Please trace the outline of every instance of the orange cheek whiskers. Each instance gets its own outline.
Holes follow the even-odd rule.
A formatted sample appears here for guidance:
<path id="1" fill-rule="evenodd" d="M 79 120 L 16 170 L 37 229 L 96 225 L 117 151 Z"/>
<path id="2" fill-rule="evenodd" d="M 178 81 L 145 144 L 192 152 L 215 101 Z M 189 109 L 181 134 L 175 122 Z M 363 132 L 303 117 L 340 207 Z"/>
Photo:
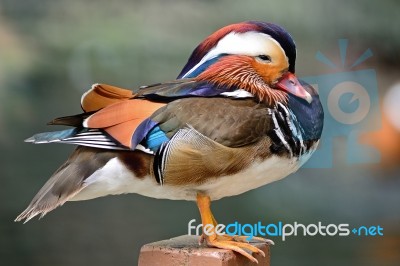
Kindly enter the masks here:
<path id="1" fill-rule="evenodd" d="M 287 102 L 287 96 L 285 92 L 270 88 L 260 75 L 256 71 L 252 66 L 250 57 L 228 56 L 224 58 L 199 75 L 195 80 L 203 81 L 207 81 L 218 86 L 236 87 L 247 91 L 254 95 L 259 101 L 274 105 L 278 102 Z"/>

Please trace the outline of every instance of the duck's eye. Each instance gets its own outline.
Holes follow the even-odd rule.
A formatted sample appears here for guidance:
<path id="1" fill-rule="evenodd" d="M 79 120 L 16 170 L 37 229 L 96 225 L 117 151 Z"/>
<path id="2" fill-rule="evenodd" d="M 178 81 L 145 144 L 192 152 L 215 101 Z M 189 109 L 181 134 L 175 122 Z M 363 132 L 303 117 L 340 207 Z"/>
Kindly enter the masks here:
<path id="1" fill-rule="evenodd" d="M 271 62 L 271 57 L 268 55 L 259 55 L 256 57 L 263 61 L 267 62 Z"/>

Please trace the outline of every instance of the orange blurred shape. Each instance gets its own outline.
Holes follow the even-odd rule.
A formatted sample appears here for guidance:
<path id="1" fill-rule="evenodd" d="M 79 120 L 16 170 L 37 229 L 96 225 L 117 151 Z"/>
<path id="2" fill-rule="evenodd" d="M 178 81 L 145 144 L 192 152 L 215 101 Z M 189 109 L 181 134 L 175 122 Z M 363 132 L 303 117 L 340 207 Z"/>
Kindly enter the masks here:
<path id="1" fill-rule="evenodd" d="M 360 251 L 359 255 L 362 260 L 360 265 L 395 265 L 399 265 L 400 259 L 400 252 L 399 254 L 400 246 L 400 237 L 397 232 L 393 232 L 390 234 L 386 234 L 382 237 L 375 237 L 370 240 L 365 242 Z M 379 264 L 374 264 L 374 262 L 378 263 Z"/>
<path id="2" fill-rule="evenodd" d="M 380 166 L 387 168 L 395 168 L 400 166 L 400 133 L 390 122 L 384 113 L 382 115 L 382 128 L 378 131 L 367 133 L 362 134 L 360 141 L 363 144 L 370 145 L 375 147 L 381 152 L 381 157 Z"/>

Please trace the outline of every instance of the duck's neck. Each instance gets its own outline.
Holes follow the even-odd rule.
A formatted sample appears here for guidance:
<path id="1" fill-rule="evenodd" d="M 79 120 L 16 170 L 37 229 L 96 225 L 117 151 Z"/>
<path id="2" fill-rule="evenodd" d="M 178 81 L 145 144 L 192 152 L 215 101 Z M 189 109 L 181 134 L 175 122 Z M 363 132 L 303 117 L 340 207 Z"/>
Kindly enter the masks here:
<path id="1" fill-rule="evenodd" d="M 303 130 L 303 140 L 315 140 L 320 139 L 322 131 L 323 126 L 323 122 L 324 116 L 322 106 L 318 96 L 314 94 L 311 104 L 309 104 L 303 100 L 291 95 L 289 95 L 288 105 L 291 110 L 296 117 L 300 125 Z"/>

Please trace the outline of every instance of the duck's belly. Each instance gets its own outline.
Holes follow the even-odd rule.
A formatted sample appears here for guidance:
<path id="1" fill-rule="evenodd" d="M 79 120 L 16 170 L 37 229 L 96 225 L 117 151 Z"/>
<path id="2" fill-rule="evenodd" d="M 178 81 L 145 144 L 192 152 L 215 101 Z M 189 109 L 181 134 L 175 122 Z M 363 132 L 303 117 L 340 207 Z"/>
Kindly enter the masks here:
<path id="1" fill-rule="evenodd" d="M 296 171 L 299 167 L 298 160 L 296 159 L 281 158 L 276 156 L 274 156 L 262 162 L 255 162 L 242 172 L 232 175 L 218 178 L 208 183 L 203 184 L 197 187 L 198 190 L 206 192 L 213 201 L 224 197 L 237 195 L 262 186 L 281 179 Z"/>
<path id="2" fill-rule="evenodd" d="M 141 178 L 135 177 L 133 173 L 126 168 L 125 165 L 116 158 L 111 159 L 105 166 L 86 179 L 85 184 L 85 188 L 70 200 L 85 200 L 103 196 L 130 193 L 135 193 L 153 198 L 177 200 L 196 200 L 196 194 L 200 191 L 210 196 L 211 200 L 217 200 L 229 196 L 237 195 L 256 188 L 281 179 L 294 172 L 301 166 L 299 160 L 273 156 L 266 160 L 261 162 L 255 162 L 242 172 L 232 175 L 214 178 L 203 184 L 192 184 L 181 186 L 172 186 L 167 184 L 161 185 L 157 183 L 153 177 L 149 176 Z"/>

